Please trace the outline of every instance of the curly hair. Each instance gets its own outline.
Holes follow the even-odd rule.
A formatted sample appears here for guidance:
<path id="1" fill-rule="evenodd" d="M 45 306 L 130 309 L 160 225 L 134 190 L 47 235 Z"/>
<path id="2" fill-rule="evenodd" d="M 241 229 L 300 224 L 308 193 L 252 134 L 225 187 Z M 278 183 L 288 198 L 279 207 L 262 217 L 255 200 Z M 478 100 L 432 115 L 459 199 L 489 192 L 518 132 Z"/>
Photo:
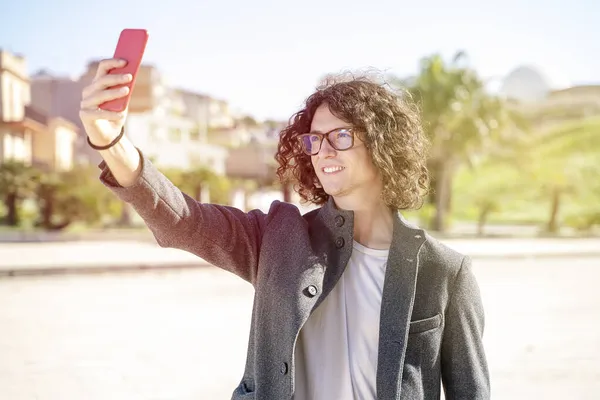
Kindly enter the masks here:
<path id="1" fill-rule="evenodd" d="M 369 151 L 373 162 L 381 173 L 383 185 L 382 198 L 387 205 L 396 210 L 417 209 L 421 207 L 429 186 L 429 174 L 427 168 L 427 153 L 429 143 L 423 131 L 418 110 L 409 95 L 396 93 L 385 84 L 376 83 L 373 79 L 364 76 L 342 81 L 327 81 L 306 99 L 304 108 L 291 117 L 288 126 L 281 131 L 275 159 L 278 163 L 277 175 L 282 182 L 295 182 L 295 188 L 303 201 L 319 205 L 326 203 L 329 197 L 320 184 L 311 162 L 311 157 L 303 152 L 298 135 L 309 132 L 315 111 L 323 104 L 327 104 L 332 114 L 353 126 Z"/>

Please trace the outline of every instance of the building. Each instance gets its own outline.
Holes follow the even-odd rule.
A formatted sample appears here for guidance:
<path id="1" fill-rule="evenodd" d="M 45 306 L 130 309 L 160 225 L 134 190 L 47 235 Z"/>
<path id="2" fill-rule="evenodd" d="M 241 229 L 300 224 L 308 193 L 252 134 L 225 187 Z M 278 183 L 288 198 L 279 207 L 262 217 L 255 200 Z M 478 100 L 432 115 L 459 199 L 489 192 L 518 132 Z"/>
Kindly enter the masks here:
<path id="1" fill-rule="evenodd" d="M 205 131 L 216 128 L 230 128 L 235 126 L 235 117 L 231 111 L 228 102 L 224 100 L 214 98 L 207 95 L 179 88 L 174 90 L 175 94 L 181 98 L 185 107 L 185 114 L 189 117 L 197 121 L 201 124 L 201 128 Z"/>
<path id="2" fill-rule="evenodd" d="M 547 78 L 539 71 L 532 67 L 522 66 L 517 68 L 510 73 L 501 81 L 500 94 L 509 99 L 517 101 L 520 103 L 536 103 L 543 100 L 551 90 L 551 86 Z"/>
<path id="3" fill-rule="evenodd" d="M 80 133 L 75 139 L 73 153 L 74 164 L 97 164 L 101 161 L 99 155 L 87 145 L 86 136 L 83 134 L 84 130 L 79 115 L 80 104 L 83 85 L 79 80 L 69 77 L 51 75 L 47 72 L 42 70 L 38 72 L 31 77 L 31 102 L 34 108 L 50 118 L 61 118 L 75 126 Z"/>
<path id="4" fill-rule="evenodd" d="M 31 144 L 33 134 L 37 131 L 43 131 L 43 126 L 30 115 L 26 115 L 26 107 L 30 102 L 30 91 L 26 60 L 23 56 L 11 54 L 5 51 L 0 51 L 0 163 L 10 159 L 24 162 L 28 164 L 32 163 Z"/>
<path id="5" fill-rule="evenodd" d="M 206 110 L 211 108 L 211 104 L 207 97 L 180 90 L 175 90 L 168 87 L 158 69 L 154 65 L 144 64 L 140 67 L 132 93 L 125 127 L 128 137 L 159 167 L 187 170 L 199 166 L 205 166 L 220 174 L 225 174 L 226 149 L 206 142 Z M 86 70 L 79 80 L 81 88 L 87 86 L 94 78 L 98 65 L 98 61 L 91 61 Z"/>
<path id="6" fill-rule="evenodd" d="M 168 91 L 161 99 L 154 109 L 145 112 L 129 114 L 126 123 L 126 131 L 134 143 L 159 167 L 187 170 L 202 166 L 209 168 L 218 174 L 225 175 L 225 163 L 227 156 L 227 150 L 222 147 L 209 144 L 198 133 L 197 123 L 183 115 L 182 103 L 176 93 Z"/>
<path id="7" fill-rule="evenodd" d="M 179 88 L 174 90 L 173 94 L 179 97 L 183 101 L 184 109 L 184 115 L 193 120 L 197 123 L 198 133 L 201 137 L 201 140 L 207 141 L 219 145 L 226 145 L 226 143 L 220 143 L 211 139 L 221 131 L 228 131 L 235 128 L 236 124 L 236 120 L 227 102 L 223 100 L 216 99 L 207 95 Z"/>
<path id="8" fill-rule="evenodd" d="M 76 165 L 75 160 L 75 150 L 79 129 L 75 124 L 63 118 L 58 117 L 52 118 L 45 117 L 40 115 L 44 120 L 44 124 L 46 127 L 46 133 L 34 135 L 32 141 L 32 157 L 34 164 L 43 169 L 54 171 L 64 171 L 73 169 Z"/>
<path id="9" fill-rule="evenodd" d="M 32 75 L 31 80 L 31 101 L 35 108 L 50 117 L 60 117 L 77 124 L 79 120 L 79 111 L 81 98 L 83 87 L 79 80 L 63 76 L 54 76 L 43 70 Z"/>
<path id="10" fill-rule="evenodd" d="M 76 125 L 62 117 L 52 117 L 32 106 L 32 98 L 31 81 L 27 72 L 27 65 L 25 57 L 0 50 L 0 163 L 9 160 L 15 160 L 30 165 L 35 165 L 48 170 L 67 170 L 73 167 L 74 144 L 78 134 L 78 129 Z"/>
<path id="11" fill-rule="evenodd" d="M 236 179 L 253 180 L 257 182 L 260 186 L 272 186 L 276 180 L 276 165 L 274 157 L 276 150 L 276 143 L 271 142 L 267 143 L 254 140 L 246 145 L 230 150 L 230 156 L 227 160 L 227 175 Z"/>

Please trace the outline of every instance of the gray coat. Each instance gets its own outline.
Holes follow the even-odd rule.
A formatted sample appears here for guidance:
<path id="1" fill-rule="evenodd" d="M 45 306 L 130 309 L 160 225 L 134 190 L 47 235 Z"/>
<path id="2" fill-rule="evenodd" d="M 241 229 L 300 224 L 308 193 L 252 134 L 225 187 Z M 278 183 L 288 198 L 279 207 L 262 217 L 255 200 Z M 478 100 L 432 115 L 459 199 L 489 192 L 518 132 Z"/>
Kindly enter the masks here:
<path id="1" fill-rule="evenodd" d="M 331 200 L 321 208 L 303 215 L 291 204 L 275 201 L 266 214 L 257 210 L 246 213 L 231 207 L 199 203 L 179 190 L 142 155 L 142 176 L 131 188 L 120 187 L 104 163 L 100 164 L 102 181 L 120 198 L 133 206 L 153 233 L 159 245 L 188 251 L 217 266 L 233 273 L 254 285 L 255 294 L 245 372 L 238 387 L 234 389 L 232 399 L 280 400 L 294 398 L 294 348 L 300 330 L 312 311 L 323 301 L 341 276 L 350 257 L 353 238 L 353 213 L 337 209 Z M 381 311 L 376 388 L 378 399 L 439 399 L 443 381 L 446 398 L 450 400 L 467 399 L 490 399 L 489 375 L 483 344 L 484 312 L 479 290 L 468 258 L 446 247 L 423 231 L 410 225 L 399 214 L 394 223 L 393 238 L 385 278 Z"/>

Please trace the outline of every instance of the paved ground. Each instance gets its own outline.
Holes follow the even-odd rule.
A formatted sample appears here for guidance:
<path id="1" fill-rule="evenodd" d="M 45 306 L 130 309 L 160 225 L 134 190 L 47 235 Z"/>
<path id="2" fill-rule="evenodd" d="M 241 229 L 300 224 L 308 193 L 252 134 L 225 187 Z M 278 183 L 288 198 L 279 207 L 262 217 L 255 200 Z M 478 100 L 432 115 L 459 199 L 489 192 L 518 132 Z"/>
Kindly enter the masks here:
<path id="1" fill-rule="evenodd" d="M 211 268 L 90 275 L 67 275 L 0 278 L 0 400 L 69 400 L 73 399 L 156 400 L 227 399 L 242 373 L 246 347 L 252 297 L 251 286 L 227 273 Z M 596 400 L 600 391 L 600 292 L 600 257 L 478 260 L 474 268 L 483 291 L 487 317 L 485 340 L 492 374 L 494 399 Z"/>
<path id="2" fill-rule="evenodd" d="M 180 250 L 159 248 L 155 242 L 144 242 L 119 240 L 109 241 L 99 241 L 51 242 L 23 243 L 0 243 L 0 275 L 16 275 L 55 272 L 61 273 L 68 269 L 104 270 L 114 268 L 127 269 L 150 268 L 161 268 L 177 266 L 190 266 L 207 265 L 204 261 L 189 253 Z M 587 256 L 600 256 L 600 238 L 580 239 L 448 239 L 443 241 L 448 245 L 475 258 L 498 258 L 509 259 L 526 257 L 553 256 L 570 257 L 574 255 Z"/>

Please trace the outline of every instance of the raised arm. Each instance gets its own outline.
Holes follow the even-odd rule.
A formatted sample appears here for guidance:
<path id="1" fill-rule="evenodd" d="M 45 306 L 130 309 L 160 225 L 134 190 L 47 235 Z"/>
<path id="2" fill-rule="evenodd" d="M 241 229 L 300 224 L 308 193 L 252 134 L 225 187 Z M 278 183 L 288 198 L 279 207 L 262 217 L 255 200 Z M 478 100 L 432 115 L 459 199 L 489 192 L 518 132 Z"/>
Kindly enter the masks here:
<path id="1" fill-rule="evenodd" d="M 100 164 L 102 182 L 121 199 L 131 205 L 142 218 L 153 233 L 159 245 L 188 251 L 219 267 L 230 271 L 250 282 L 255 282 L 262 233 L 268 217 L 260 211 L 246 213 L 232 207 L 200 203 L 180 191 L 144 156 L 124 134 L 114 145 L 107 149 L 99 151 L 104 161 Z M 94 146 L 106 146 L 113 142 L 122 131 L 128 111 L 118 113 L 99 109 L 99 105 L 107 101 L 125 96 L 128 89 L 110 89 L 115 85 L 128 82 L 132 76 L 107 74 L 111 69 L 123 66 L 124 62 L 117 60 L 105 60 L 100 63 L 94 81 L 83 90 L 80 115 L 90 142 Z"/>

